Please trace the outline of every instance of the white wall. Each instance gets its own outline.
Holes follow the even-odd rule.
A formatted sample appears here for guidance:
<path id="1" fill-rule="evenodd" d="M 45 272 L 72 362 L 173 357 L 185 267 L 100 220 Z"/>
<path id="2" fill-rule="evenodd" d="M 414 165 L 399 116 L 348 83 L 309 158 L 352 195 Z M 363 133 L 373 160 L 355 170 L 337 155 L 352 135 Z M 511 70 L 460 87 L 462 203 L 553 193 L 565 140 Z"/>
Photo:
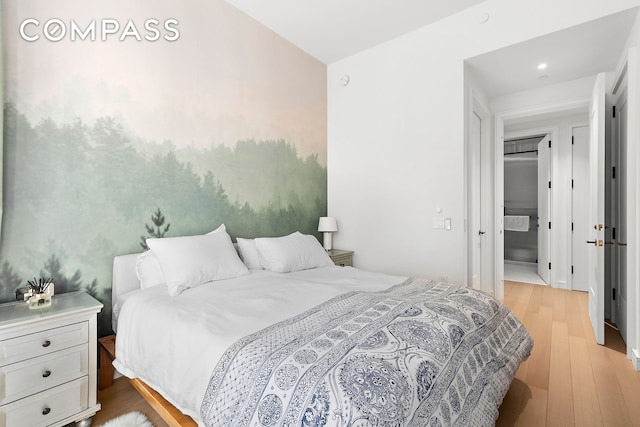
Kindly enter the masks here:
<path id="1" fill-rule="evenodd" d="M 464 142 L 464 59 L 640 5 L 640 0 L 621 0 L 598 2 L 539 0 L 530 8 L 509 0 L 491 0 L 379 46 L 330 65 L 328 71 L 328 213 L 339 219 L 340 230 L 335 236 L 335 247 L 355 250 L 354 262 L 359 267 L 380 271 L 437 278 L 446 277 L 452 281 L 463 282 L 465 274 L 464 256 L 465 236 L 463 228 L 465 177 Z M 448 231 L 431 228 L 436 207 L 452 218 L 452 229 Z M 478 18 L 485 12 L 491 14 L 487 24 L 478 24 Z M 350 75 L 350 83 L 343 87 L 339 81 L 342 75 Z"/>

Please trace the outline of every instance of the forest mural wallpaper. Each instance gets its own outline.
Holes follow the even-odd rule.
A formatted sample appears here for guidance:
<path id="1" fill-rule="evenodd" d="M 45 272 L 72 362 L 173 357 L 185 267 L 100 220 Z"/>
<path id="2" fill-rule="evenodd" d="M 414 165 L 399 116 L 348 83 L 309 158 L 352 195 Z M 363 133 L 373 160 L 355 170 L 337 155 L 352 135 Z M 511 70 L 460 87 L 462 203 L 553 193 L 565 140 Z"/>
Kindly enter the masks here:
<path id="1" fill-rule="evenodd" d="M 106 305 L 100 317 L 100 335 L 110 334 L 111 270 L 114 255 L 143 251 L 145 237 L 152 235 L 175 236 L 205 233 L 224 223 L 232 237 L 277 236 L 297 230 L 315 235 L 318 217 L 326 214 L 326 67 L 221 0 L 153 0 L 94 2 L 82 0 L 0 0 L 2 17 L 3 125 L 3 210 L 0 252 L 0 301 L 13 300 L 15 289 L 36 276 L 53 277 L 57 293 L 84 289 Z"/>

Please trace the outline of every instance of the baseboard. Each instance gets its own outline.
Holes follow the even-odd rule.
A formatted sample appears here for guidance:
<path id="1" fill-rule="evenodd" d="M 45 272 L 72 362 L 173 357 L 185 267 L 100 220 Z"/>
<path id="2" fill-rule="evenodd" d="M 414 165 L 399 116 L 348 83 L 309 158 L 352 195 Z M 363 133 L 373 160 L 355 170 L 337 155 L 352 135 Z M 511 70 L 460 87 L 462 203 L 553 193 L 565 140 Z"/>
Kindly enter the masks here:
<path id="1" fill-rule="evenodd" d="M 508 264 L 517 265 L 532 266 L 530 267 L 537 266 L 537 263 L 533 262 L 521 261 L 509 260 L 505 259 L 504 262 L 504 263 Z"/>
<path id="2" fill-rule="evenodd" d="M 633 365 L 637 371 L 640 371 L 640 350 L 636 349 L 632 349 L 632 360 Z"/>

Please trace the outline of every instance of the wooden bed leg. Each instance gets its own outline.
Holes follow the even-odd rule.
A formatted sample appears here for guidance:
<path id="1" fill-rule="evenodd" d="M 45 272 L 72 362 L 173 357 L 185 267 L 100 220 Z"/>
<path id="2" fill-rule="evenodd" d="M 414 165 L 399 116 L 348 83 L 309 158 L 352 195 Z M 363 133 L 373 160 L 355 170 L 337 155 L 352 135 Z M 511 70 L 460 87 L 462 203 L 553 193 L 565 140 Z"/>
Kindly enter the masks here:
<path id="1" fill-rule="evenodd" d="M 99 339 L 99 356 L 100 360 L 99 379 L 99 391 L 109 387 L 113 384 L 114 370 L 112 363 L 115 358 L 115 345 L 116 335 L 111 335 Z"/>

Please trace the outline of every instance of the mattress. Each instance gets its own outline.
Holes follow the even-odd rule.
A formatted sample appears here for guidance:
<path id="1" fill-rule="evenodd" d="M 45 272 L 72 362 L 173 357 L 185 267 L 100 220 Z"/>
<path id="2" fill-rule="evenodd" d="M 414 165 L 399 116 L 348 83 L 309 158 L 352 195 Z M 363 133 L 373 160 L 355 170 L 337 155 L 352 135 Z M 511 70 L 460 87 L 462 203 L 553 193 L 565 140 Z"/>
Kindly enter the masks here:
<path id="1" fill-rule="evenodd" d="M 115 368 L 128 378 L 139 378 L 157 391 L 181 411 L 200 423 L 200 407 L 212 373 L 218 361 L 229 347 L 242 338 L 266 327 L 293 317 L 346 292 L 377 292 L 401 283 L 408 278 L 364 271 L 349 267 L 336 267 L 332 266 L 283 274 L 260 270 L 251 270 L 249 275 L 213 282 L 190 289 L 175 297 L 169 296 L 164 286 L 132 291 L 120 296 L 115 303 L 118 327 Z"/>

